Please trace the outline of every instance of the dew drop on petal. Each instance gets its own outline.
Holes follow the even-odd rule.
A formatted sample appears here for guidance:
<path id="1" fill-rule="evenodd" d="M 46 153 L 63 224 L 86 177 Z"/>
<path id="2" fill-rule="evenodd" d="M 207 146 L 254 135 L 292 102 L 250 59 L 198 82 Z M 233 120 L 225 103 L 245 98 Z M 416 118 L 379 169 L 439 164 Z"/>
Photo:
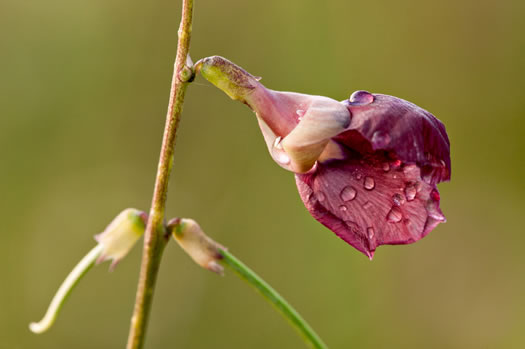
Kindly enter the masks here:
<path id="1" fill-rule="evenodd" d="M 400 167 L 402 163 L 401 160 L 398 159 L 396 160 L 392 163 L 392 165 L 395 169 L 396 168 Z"/>
<path id="2" fill-rule="evenodd" d="M 356 198 L 357 193 L 356 189 L 351 186 L 347 186 L 341 191 L 340 196 L 343 201 L 350 201 Z"/>
<path id="3" fill-rule="evenodd" d="M 430 193 L 430 198 L 435 201 L 439 201 L 440 199 L 440 195 L 437 190 L 433 189 Z"/>
<path id="4" fill-rule="evenodd" d="M 387 162 L 386 161 L 383 165 L 383 169 L 386 173 L 387 172 L 390 170 L 390 164 Z"/>
<path id="5" fill-rule="evenodd" d="M 340 204 L 339 209 L 343 212 L 347 211 L 347 207 L 345 205 L 341 205 Z"/>
<path id="6" fill-rule="evenodd" d="M 277 149 L 282 149 L 282 143 L 281 145 L 282 136 L 281 138 L 280 136 L 276 138 L 274 142 L 273 147 Z"/>
<path id="7" fill-rule="evenodd" d="M 367 210 L 371 208 L 373 206 L 371 202 L 370 201 L 366 201 L 362 206 L 365 210 Z"/>
<path id="8" fill-rule="evenodd" d="M 396 223 L 401 221 L 403 216 L 402 213 L 402 212 L 398 207 L 394 206 L 390 211 L 387 216 L 387 220 L 390 222 Z"/>
<path id="9" fill-rule="evenodd" d="M 368 190 L 370 190 L 374 189 L 375 185 L 375 183 L 374 178 L 366 176 L 364 180 L 364 188 Z"/>
<path id="10" fill-rule="evenodd" d="M 374 229 L 372 227 L 368 227 L 367 230 L 367 234 L 369 239 L 373 239 L 374 237 Z"/>
<path id="11" fill-rule="evenodd" d="M 372 103 L 374 100 L 374 96 L 370 93 L 367 91 L 362 90 L 358 90 L 358 91 L 353 92 L 349 99 L 349 102 L 353 105 L 366 105 Z"/>
<path id="12" fill-rule="evenodd" d="M 415 199 L 417 192 L 417 190 L 415 186 L 411 184 L 410 184 L 404 190 L 407 201 L 411 201 Z"/>
<path id="13" fill-rule="evenodd" d="M 325 194 L 323 192 L 319 191 L 317 194 L 317 197 L 318 201 L 324 201 L 326 198 Z"/>
<path id="14" fill-rule="evenodd" d="M 356 180 L 360 180 L 362 178 L 362 174 L 358 172 L 357 171 L 354 175 L 354 176 Z"/>
<path id="15" fill-rule="evenodd" d="M 444 215 L 440 212 L 439 207 L 439 203 L 435 201 L 429 200 L 427 203 L 427 210 L 429 217 L 439 221 L 446 221 L 446 219 Z"/>
<path id="16" fill-rule="evenodd" d="M 417 173 L 418 169 L 417 165 L 411 164 L 410 165 L 406 165 L 403 169 L 404 174 L 408 177 L 413 177 L 417 176 L 418 172 Z"/>
<path id="17" fill-rule="evenodd" d="M 392 198 L 393 201 L 396 206 L 399 206 L 405 203 L 405 197 L 401 194 L 397 193 L 393 195 Z"/>
<path id="18" fill-rule="evenodd" d="M 289 164 L 290 163 L 290 159 L 288 155 L 286 153 L 282 152 L 280 152 L 277 156 L 277 161 L 282 164 L 285 165 Z"/>

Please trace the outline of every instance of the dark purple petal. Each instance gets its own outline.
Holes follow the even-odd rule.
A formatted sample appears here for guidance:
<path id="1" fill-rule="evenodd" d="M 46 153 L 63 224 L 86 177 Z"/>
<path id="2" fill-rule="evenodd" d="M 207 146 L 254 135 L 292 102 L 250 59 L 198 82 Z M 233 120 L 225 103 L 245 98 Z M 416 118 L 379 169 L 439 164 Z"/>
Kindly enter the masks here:
<path id="1" fill-rule="evenodd" d="M 435 186 L 422 181 L 419 167 L 413 164 L 404 164 L 378 153 L 371 157 L 363 157 L 349 150 L 349 159 L 318 164 L 314 171 L 306 174 L 296 174 L 296 181 L 300 195 L 306 207 L 313 217 L 337 234 L 342 239 L 372 259 L 377 246 L 387 244 L 407 244 L 419 240 L 445 219 L 439 208 L 439 195 Z"/>
<path id="2" fill-rule="evenodd" d="M 417 164 L 421 168 L 422 176 L 426 181 L 433 184 L 450 179 L 450 144 L 443 124 L 429 112 L 405 100 L 391 96 L 379 94 L 373 94 L 374 99 L 372 103 L 356 103 L 351 100 L 343 101 L 352 114 L 352 121 L 347 131 L 334 138 L 350 148 L 364 154 L 380 150 L 388 151 L 404 162 Z M 358 101 L 367 100 L 367 91 L 358 91 L 351 96 Z"/>

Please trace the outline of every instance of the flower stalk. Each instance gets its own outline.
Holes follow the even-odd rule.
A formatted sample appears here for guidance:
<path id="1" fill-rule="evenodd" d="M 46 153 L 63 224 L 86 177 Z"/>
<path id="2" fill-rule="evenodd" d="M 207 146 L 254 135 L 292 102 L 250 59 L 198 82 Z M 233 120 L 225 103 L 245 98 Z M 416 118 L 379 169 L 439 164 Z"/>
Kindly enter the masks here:
<path id="1" fill-rule="evenodd" d="M 127 349 L 138 349 L 143 347 L 148 319 L 154 293 L 155 285 L 162 255 L 165 246 L 169 240 L 164 224 L 164 218 L 169 179 L 173 162 L 173 156 L 176 136 L 187 86 L 193 77 L 193 67 L 188 66 L 189 49 L 191 33 L 193 8 L 193 0 L 183 0 L 182 16 L 178 33 L 178 42 L 177 53 L 175 62 L 165 127 L 151 208 L 145 234 L 141 267 L 136 296 L 127 345 Z"/>
<path id="2" fill-rule="evenodd" d="M 181 218 L 175 218 L 168 223 L 168 229 L 171 233 L 173 237 L 181 247 L 197 264 L 206 269 L 219 274 L 223 275 L 223 267 L 228 267 L 240 277 L 259 292 L 267 302 L 274 306 L 278 311 L 299 333 L 303 338 L 306 344 L 315 349 L 326 349 L 327 347 L 322 340 L 301 315 L 271 286 L 252 270 L 238 259 L 224 247 L 205 234 L 197 222 L 191 219 Z"/>
<path id="3" fill-rule="evenodd" d="M 78 263 L 66 278 L 61 285 L 52 300 L 43 318 L 38 322 L 34 322 L 30 323 L 29 327 L 32 332 L 38 334 L 45 332 L 53 325 L 63 305 L 76 286 L 83 277 L 94 265 L 103 252 L 104 246 L 100 244 L 98 244 Z"/>
<path id="4" fill-rule="evenodd" d="M 129 208 L 124 210 L 112 220 L 102 233 L 95 236 L 95 239 L 98 243 L 73 269 L 63 282 L 56 293 L 51 302 L 45 315 L 39 323 L 30 323 L 29 327 L 32 332 L 38 334 L 45 332 L 53 325 L 63 305 L 78 283 L 93 266 L 107 260 L 112 260 L 109 271 L 113 271 L 118 262 L 127 255 L 144 232 L 144 226 L 146 218 L 146 214 L 138 209 Z"/>
<path id="5" fill-rule="evenodd" d="M 231 269 L 242 279 L 258 291 L 268 303 L 272 304 L 291 325 L 298 331 L 305 341 L 311 348 L 320 349 L 327 349 L 327 346 L 313 329 L 299 313 L 272 287 L 257 274 L 228 251 L 225 249 L 219 249 L 219 254 L 221 255 L 220 264 Z"/>

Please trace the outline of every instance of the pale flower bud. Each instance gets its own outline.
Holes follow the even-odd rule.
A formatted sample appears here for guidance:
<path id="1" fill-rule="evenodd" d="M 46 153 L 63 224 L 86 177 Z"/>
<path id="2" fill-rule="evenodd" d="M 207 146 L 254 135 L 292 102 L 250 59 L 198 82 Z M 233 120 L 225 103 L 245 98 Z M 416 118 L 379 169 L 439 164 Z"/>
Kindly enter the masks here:
<path id="1" fill-rule="evenodd" d="M 221 275 L 223 274 L 223 267 L 219 264 L 219 260 L 223 258 L 219 251 L 221 249 L 225 249 L 224 247 L 207 236 L 202 230 L 198 223 L 192 219 L 181 218 L 176 218 L 168 223 L 168 227 L 172 232 L 173 237 L 177 242 L 196 263 L 202 267 Z"/>
<path id="2" fill-rule="evenodd" d="M 101 255 L 97 260 L 97 264 L 109 259 L 113 260 L 109 270 L 113 270 L 116 265 L 131 249 L 140 237 L 144 234 L 145 228 L 146 214 L 138 209 L 128 208 L 121 212 L 107 227 L 103 232 L 95 236 L 95 239 L 103 248 Z"/>

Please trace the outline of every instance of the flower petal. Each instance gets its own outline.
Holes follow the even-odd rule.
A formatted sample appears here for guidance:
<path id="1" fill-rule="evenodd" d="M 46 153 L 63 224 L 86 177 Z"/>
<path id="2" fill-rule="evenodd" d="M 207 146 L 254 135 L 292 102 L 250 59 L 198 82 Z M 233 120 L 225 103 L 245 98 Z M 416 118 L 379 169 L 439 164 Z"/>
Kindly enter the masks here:
<path id="1" fill-rule="evenodd" d="M 450 179 L 451 168 L 450 157 L 450 144 L 443 124 L 429 112 L 405 100 L 391 96 L 379 94 L 373 94 L 373 102 L 365 98 L 366 91 L 358 91 L 358 98 L 356 98 L 341 102 L 348 107 L 352 115 L 351 123 L 347 131 L 336 137 L 337 140 L 360 153 L 371 153 L 378 150 L 385 150 L 393 152 L 402 161 L 417 164 L 422 170 L 422 177 L 429 183 L 433 184 Z M 361 103 L 364 99 L 369 103 Z"/>
<path id="2" fill-rule="evenodd" d="M 347 160 L 318 163 L 316 169 L 306 174 L 296 174 L 296 181 L 300 196 L 311 215 L 334 232 L 342 239 L 372 259 L 376 247 L 386 244 L 407 244 L 419 240 L 445 219 L 439 208 L 439 195 L 434 184 L 425 183 L 421 179 L 420 169 L 415 164 L 402 164 L 397 161 L 388 159 L 379 153 L 371 158 L 365 158 L 349 153 Z"/>

